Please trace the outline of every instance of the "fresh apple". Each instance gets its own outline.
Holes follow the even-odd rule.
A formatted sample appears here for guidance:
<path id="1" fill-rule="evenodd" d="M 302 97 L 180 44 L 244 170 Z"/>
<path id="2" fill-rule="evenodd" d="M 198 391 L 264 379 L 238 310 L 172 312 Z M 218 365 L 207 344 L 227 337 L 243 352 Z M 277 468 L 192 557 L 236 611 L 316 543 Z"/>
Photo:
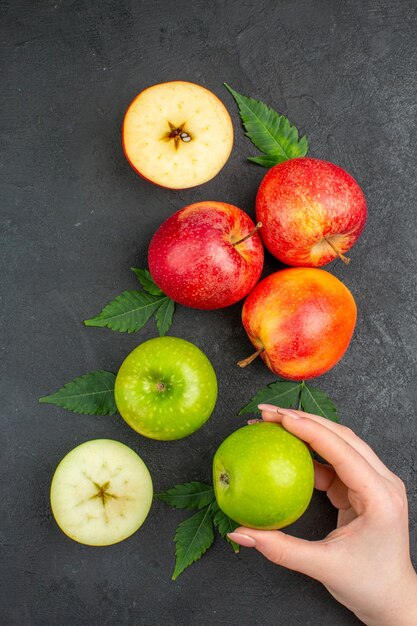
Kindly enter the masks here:
<path id="1" fill-rule="evenodd" d="M 242 312 L 243 324 L 253 345 L 257 348 L 257 352 L 247 359 L 240 361 L 239 365 L 243 367 L 253 360 L 259 354 L 271 371 L 284 378 L 295 380 L 303 380 L 318 376 L 329 370 L 341 359 L 349 344 L 355 327 L 357 312 L 355 301 L 347 287 L 333 275 L 321 269 L 309 268 L 288 268 L 270 275 L 257 284 L 245 301 Z"/>
<path id="2" fill-rule="evenodd" d="M 230 116 L 223 104 L 212 92 L 197 84 L 181 81 L 173 81 L 152 86 L 141 92 L 130 105 L 125 115 L 122 132 L 122 139 L 125 155 L 132 166 L 141 176 L 158 185 L 174 189 L 188 188 L 207 182 L 219 172 L 229 158 L 233 144 L 233 128 Z"/>
<path id="3" fill-rule="evenodd" d="M 159 440 L 175 440 L 189 435 L 201 427 L 211 415 L 217 399 L 217 379 L 211 363 L 202 351 L 193 344 L 183 339 L 174 337 L 158 337 L 142 343 L 129 354 L 119 369 L 115 384 L 115 398 L 117 407 L 124 420 L 137 432 L 146 437 Z"/>
<path id="4" fill-rule="evenodd" d="M 352 247 L 359 237 L 366 223 L 367 209 L 364 195 L 357 183 L 346 171 L 336 165 L 322 160 L 309 158 L 294 158 L 272 167 L 265 176 L 258 190 L 256 201 L 256 215 L 263 225 L 261 236 L 266 247 L 274 256 L 287 265 L 296 266 L 323 266 L 339 256 L 346 264 L 350 261 L 343 255 Z"/>
<path id="5" fill-rule="evenodd" d="M 76 447 L 65 456 L 59 464 L 54 474 L 50 492 L 51 506 L 54 517 L 61 530 L 72 539 L 80 543 L 95 546 L 111 545 L 129 537 L 142 525 L 147 516 L 152 502 L 153 492 L 152 480 L 146 465 L 134 451 L 118 441 L 103 439 L 88 441 Z"/>
<path id="6" fill-rule="evenodd" d="M 213 480 L 215 496 L 220 509 L 233 520 L 244 526 L 260 529 L 279 529 L 291 524 L 303 514 L 311 500 L 314 484 L 314 471 L 311 455 L 305 443 L 285 430 L 282 426 L 274 423 L 259 422 L 239 429 L 230 435 L 219 447 L 214 457 L 213 466 Z"/>
<path id="7" fill-rule="evenodd" d="M 202 309 L 214 309 L 228 306 L 245 297 L 258 281 L 262 270 L 264 256 L 262 243 L 257 231 L 261 224 L 255 225 L 249 216 L 239 208 L 222 202 L 207 201 L 192 204 L 180 210 L 166 220 L 155 233 L 150 243 L 148 257 L 149 270 L 154 280 L 163 292 L 178 303 L 191 307 Z"/>

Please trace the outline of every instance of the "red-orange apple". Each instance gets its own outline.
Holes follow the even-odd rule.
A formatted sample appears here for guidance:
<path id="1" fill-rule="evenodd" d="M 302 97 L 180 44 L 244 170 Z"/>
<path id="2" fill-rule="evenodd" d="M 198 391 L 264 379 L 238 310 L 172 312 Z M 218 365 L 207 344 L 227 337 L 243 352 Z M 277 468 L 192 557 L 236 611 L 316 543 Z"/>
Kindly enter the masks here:
<path id="1" fill-rule="evenodd" d="M 206 201 L 190 205 L 178 211 L 164 222 L 155 233 L 150 243 L 148 255 L 149 269 L 153 279 L 160 289 L 171 298 L 181 304 L 200 309 L 214 309 L 228 306 L 245 297 L 258 281 L 262 270 L 264 256 L 262 243 L 257 230 L 260 225 L 256 226 L 247 214 L 235 206 L 222 202 Z"/>
<path id="2" fill-rule="evenodd" d="M 255 354 L 238 364 L 243 367 L 259 354 L 271 371 L 284 378 L 295 380 L 302 380 L 319 376 L 333 367 L 343 356 L 350 342 L 355 327 L 357 312 L 355 301 L 351 293 L 343 283 L 331 274 L 321 269 L 309 268 L 288 268 L 270 275 L 257 284 L 245 301 L 242 313 L 242 321 L 250 339 L 257 350 Z"/>
<path id="3" fill-rule="evenodd" d="M 344 255 L 358 239 L 365 225 L 367 214 L 365 197 L 358 184 L 346 171 L 334 164 L 321 160 L 309 158 L 294 158 L 286 161 L 271 168 L 263 179 L 258 191 L 256 201 L 256 217 L 263 225 L 261 236 L 266 247 L 274 256 L 287 265 L 296 266 L 323 266 L 339 256 L 346 264 L 350 261 Z"/>
<path id="4" fill-rule="evenodd" d="M 132 166 L 141 176 L 158 185 L 174 189 L 187 188 L 201 184 L 213 178 L 225 164 L 229 157 L 233 144 L 233 128 L 230 116 L 221 101 L 210 91 L 199 85 L 182 81 L 172 81 L 151 86 L 140 93 L 130 105 L 125 115 L 122 132 L 122 139 L 125 155 Z"/>

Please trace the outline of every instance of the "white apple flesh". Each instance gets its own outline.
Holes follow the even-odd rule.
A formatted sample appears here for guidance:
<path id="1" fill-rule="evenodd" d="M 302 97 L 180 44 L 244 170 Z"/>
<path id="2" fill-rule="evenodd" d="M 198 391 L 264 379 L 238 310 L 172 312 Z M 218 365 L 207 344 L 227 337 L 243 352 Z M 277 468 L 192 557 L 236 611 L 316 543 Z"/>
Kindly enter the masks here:
<path id="1" fill-rule="evenodd" d="M 113 440 L 102 439 L 88 441 L 76 447 L 65 456 L 59 464 L 53 477 L 50 494 L 52 511 L 57 524 L 66 535 L 80 543 L 93 546 L 111 545 L 129 537 L 142 525 L 147 516 L 152 502 L 153 492 L 152 480 L 147 467 L 138 455 L 126 445 Z"/>
<path id="2" fill-rule="evenodd" d="M 189 188 L 206 182 L 214 177 L 221 169 L 228 159 L 233 145 L 233 128 L 230 116 L 222 103 L 212 92 L 197 84 L 181 81 L 172 81 L 151 86 L 140 93 L 130 105 L 125 116 L 122 133 L 124 152 L 131 165 L 141 176 L 158 185 L 174 189 Z"/>

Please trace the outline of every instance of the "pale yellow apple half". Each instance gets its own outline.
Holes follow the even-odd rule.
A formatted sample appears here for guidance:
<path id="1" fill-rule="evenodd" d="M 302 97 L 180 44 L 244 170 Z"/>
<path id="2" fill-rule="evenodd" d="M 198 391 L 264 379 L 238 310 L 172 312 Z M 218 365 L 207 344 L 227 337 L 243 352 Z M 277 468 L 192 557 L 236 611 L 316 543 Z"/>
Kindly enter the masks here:
<path id="1" fill-rule="evenodd" d="M 138 455 L 127 446 L 114 440 L 99 439 L 85 442 L 68 453 L 59 464 L 53 477 L 50 494 L 52 511 L 55 519 L 62 531 L 72 539 L 80 543 L 95 546 L 109 545 L 122 541 L 134 533 L 142 524 L 146 518 L 152 502 L 153 492 L 152 480 L 147 467 Z"/>
<path id="2" fill-rule="evenodd" d="M 222 103 L 212 92 L 197 84 L 181 81 L 172 81 L 151 86 L 140 93 L 130 105 L 125 116 L 122 133 L 123 145 L 126 157 L 134 169 L 142 176 L 156 184 L 173 189 L 182 189 L 191 187 L 207 182 L 219 172 L 229 158 L 233 144 L 233 126 L 228 112 Z"/>

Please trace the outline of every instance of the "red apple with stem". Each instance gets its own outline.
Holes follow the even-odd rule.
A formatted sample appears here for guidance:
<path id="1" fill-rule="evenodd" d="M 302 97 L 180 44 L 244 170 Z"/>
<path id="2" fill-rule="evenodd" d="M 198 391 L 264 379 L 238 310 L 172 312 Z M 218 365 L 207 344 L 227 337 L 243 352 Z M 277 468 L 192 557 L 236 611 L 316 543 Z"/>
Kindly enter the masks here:
<path id="1" fill-rule="evenodd" d="M 214 309 L 228 306 L 245 297 L 258 281 L 262 270 L 264 255 L 262 243 L 258 233 L 261 223 L 256 225 L 246 213 L 235 206 L 222 202 L 206 201 L 189 205 L 178 211 L 164 222 L 155 233 L 150 243 L 148 255 L 149 270 L 154 281 L 163 292 L 175 301 L 186 306 L 202 309 Z"/>
<path id="2" fill-rule="evenodd" d="M 287 268 L 270 275 L 257 284 L 245 301 L 242 312 L 242 321 L 250 339 L 257 350 L 253 355 L 237 363 L 242 367 L 246 366 L 259 355 L 273 372 L 281 377 L 293 380 L 303 380 L 319 376 L 333 367 L 342 357 L 350 342 L 356 322 L 357 312 L 355 301 L 347 287 L 333 275 L 323 270 L 314 268 Z"/>
<path id="3" fill-rule="evenodd" d="M 336 165 L 322 160 L 310 158 L 294 158 L 272 167 L 265 176 L 258 190 L 256 201 L 256 217 L 263 225 L 261 236 L 266 247 L 274 256 L 287 265 L 296 266 L 322 266 L 339 257 L 348 265 L 349 259 L 344 255 L 358 239 L 365 225 L 367 214 L 367 209 L 364 195 L 356 181 L 345 171 Z"/>

